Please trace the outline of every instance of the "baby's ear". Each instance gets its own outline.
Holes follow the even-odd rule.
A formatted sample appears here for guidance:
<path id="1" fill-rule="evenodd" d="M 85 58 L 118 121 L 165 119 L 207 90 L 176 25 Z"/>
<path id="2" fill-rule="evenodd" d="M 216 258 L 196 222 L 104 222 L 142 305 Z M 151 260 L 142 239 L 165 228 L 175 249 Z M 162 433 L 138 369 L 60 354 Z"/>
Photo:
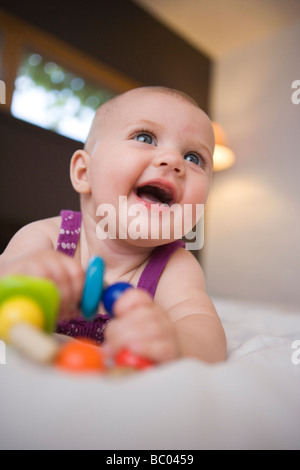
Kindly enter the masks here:
<path id="1" fill-rule="evenodd" d="M 90 159 L 89 153 L 84 150 L 77 150 L 73 155 L 71 160 L 70 169 L 70 175 L 72 184 L 74 188 L 78 193 L 83 194 L 91 194 L 91 188 L 89 183 L 88 174 L 88 170 Z"/>

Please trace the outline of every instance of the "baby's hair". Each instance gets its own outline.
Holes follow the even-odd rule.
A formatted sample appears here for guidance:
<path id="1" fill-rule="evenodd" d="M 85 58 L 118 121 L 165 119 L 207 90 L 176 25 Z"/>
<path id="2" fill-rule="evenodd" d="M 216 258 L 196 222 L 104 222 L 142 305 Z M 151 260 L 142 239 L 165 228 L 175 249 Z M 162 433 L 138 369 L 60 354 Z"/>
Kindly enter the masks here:
<path id="1" fill-rule="evenodd" d="M 111 115 L 111 113 L 116 107 L 119 101 L 124 97 L 131 93 L 143 91 L 151 91 L 163 93 L 175 96 L 184 100 L 192 104 L 200 109 L 200 108 L 197 102 L 187 94 L 179 90 L 162 86 L 143 86 L 145 87 L 134 88 L 128 91 L 118 95 L 112 98 L 99 107 L 94 118 L 92 125 L 84 146 L 84 150 L 90 151 L 94 145 L 98 137 L 99 130 L 102 123 Z"/>

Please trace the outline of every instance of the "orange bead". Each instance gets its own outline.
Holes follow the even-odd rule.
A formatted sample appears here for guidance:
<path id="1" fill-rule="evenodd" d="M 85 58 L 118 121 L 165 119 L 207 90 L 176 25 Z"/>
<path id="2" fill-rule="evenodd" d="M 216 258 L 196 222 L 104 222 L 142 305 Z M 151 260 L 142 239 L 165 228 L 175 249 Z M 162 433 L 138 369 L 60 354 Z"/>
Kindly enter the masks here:
<path id="1" fill-rule="evenodd" d="M 105 367 L 103 355 L 100 348 L 94 342 L 86 340 L 79 341 L 71 340 L 62 345 L 55 362 L 56 366 L 67 371 L 79 373 L 88 372 L 97 372 L 104 371 Z"/>

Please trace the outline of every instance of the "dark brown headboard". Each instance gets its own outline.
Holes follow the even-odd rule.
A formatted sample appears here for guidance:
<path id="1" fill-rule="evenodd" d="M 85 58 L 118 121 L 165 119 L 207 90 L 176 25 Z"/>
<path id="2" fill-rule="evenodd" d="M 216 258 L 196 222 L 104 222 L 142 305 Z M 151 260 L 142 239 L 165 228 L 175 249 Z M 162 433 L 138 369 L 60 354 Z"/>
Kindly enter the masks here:
<path id="1" fill-rule="evenodd" d="M 71 185 L 69 177 L 69 164 L 71 156 L 76 149 L 82 147 L 81 143 L 72 140 L 14 118 L 6 113 L 0 112 L 0 248 L 2 252 L 8 241 L 16 230 L 24 224 L 37 219 L 57 215 L 62 208 L 78 209 L 79 205 L 78 197 Z"/>

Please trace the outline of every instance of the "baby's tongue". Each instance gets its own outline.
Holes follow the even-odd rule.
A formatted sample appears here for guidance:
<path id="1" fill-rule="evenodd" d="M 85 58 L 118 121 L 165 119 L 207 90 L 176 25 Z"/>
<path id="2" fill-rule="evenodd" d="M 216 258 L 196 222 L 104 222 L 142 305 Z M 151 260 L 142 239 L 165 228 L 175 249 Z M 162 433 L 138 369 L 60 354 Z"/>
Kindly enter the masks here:
<path id="1" fill-rule="evenodd" d="M 161 203 L 161 201 L 156 195 L 151 192 L 144 191 L 140 191 L 139 196 L 142 199 L 146 202 L 151 203 Z"/>

